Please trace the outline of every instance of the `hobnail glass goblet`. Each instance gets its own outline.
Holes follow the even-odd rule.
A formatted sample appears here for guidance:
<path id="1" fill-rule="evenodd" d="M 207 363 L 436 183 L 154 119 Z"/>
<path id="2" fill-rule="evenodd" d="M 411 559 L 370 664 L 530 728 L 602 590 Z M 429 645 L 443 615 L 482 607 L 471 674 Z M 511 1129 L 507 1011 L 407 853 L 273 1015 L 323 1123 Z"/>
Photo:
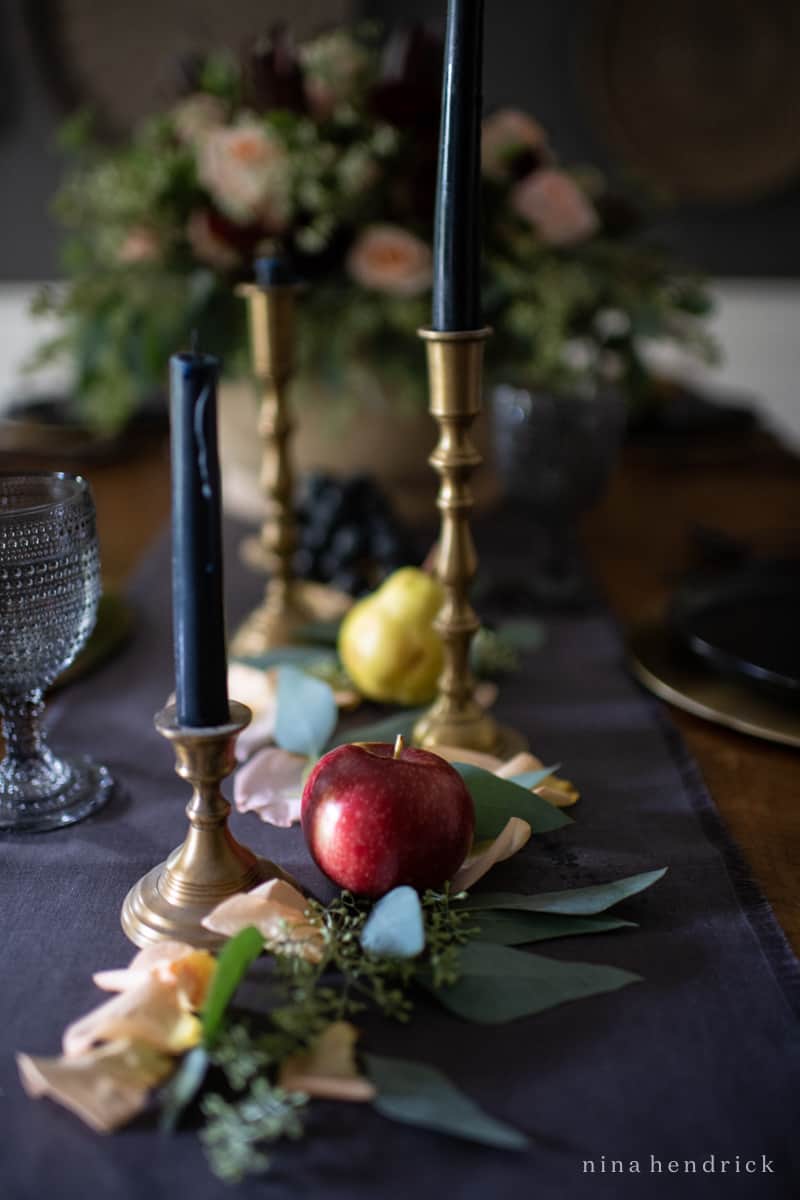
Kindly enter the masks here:
<path id="1" fill-rule="evenodd" d="M 47 746 L 40 724 L 44 692 L 63 669 L 71 663 L 94 627 L 100 593 L 99 563 L 93 498 L 85 479 L 61 473 L 34 472 L 23 474 L 0 474 L 0 710 L 6 746 L 5 757 L 0 765 L 0 831 L 43 831 L 75 823 L 107 802 L 114 785 L 109 770 L 84 756 L 58 758 Z"/>

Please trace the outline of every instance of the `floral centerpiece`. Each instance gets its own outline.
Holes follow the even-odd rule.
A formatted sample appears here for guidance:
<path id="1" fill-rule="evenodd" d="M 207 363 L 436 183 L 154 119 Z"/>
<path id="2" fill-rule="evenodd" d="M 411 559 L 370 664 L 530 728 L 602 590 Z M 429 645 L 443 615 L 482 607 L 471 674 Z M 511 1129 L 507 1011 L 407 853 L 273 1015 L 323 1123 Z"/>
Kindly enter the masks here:
<path id="1" fill-rule="evenodd" d="M 106 430 L 122 424 L 141 400 L 161 388 L 166 357 L 196 329 L 202 342 L 222 354 L 233 373 L 247 369 L 245 316 L 233 285 L 250 274 L 253 255 L 277 238 L 311 285 L 303 302 L 300 367 L 337 385 L 352 362 L 368 362 L 387 385 L 424 403 L 423 356 L 413 334 L 428 318 L 441 56 L 439 41 L 419 31 L 391 38 L 382 49 L 370 31 L 336 30 L 296 47 L 284 31 L 259 41 L 241 61 L 218 54 L 183 65 L 183 93 L 171 107 L 144 122 L 124 145 L 110 149 L 92 144 L 85 117 L 71 121 L 64 140 L 75 159 L 57 200 L 57 213 L 71 233 L 64 248 L 68 285 L 42 297 L 39 305 L 63 318 L 61 335 L 42 349 L 43 358 L 67 352 L 77 365 L 77 392 L 87 418 Z M 560 391 L 613 380 L 636 399 L 649 387 L 642 345 L 655 337 L 703 352 L 708 348 L 701 321 L 708 302 L 698 280 L 678 272 L 639 236 L 639 219 L 629 204 L 614 196 L 597 172 L 562 169 L 540 124 L 522 112 L 505 109 L 486 118 L 483 137 L 484 227 L 484 312 L 496 333 L 488 347 L 488 372 L 502 378 Z"/>

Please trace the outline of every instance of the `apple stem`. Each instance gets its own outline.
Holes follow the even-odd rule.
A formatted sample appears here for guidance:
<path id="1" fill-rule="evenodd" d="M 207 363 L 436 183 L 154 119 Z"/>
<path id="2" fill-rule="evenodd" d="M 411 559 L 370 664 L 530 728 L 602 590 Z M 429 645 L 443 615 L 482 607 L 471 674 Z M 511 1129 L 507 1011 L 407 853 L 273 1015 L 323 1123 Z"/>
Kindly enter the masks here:
<path id="1" fill-rule="evenodd" d="M 398 734 L 395 740 L 393 754 L 393 758 L 398 759 L 405 748 L 405 741 L 402 734 Z"/>

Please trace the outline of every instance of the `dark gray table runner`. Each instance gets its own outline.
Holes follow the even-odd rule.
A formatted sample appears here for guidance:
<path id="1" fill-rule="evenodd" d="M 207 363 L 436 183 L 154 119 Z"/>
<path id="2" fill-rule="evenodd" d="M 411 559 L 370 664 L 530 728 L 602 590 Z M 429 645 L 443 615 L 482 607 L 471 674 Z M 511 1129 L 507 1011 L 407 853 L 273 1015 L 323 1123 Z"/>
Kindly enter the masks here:
<path id="1" fill-rule="evenodd" d="M 434 1062 L 490 1111 L 528 1131 L 533 1146 L 524 1155 L 495 1151 L 389 1123 L 363 1106 L 314 1103 L 306 1140 L 277 1150 L 272 1174 L 241 1186 L 239 1195 L 318 1200 L 437 1200 L 441 1197 L 580 1200 L 584 1197 L 788 1197 L 799 1194 L 797 1094 L 800 1077 L 798 965 L 724 832 L 693 764 L 660 709 L 626 677 L 618 635 L 604 614 L 552 620 L 547 643 L 503 689 L 498 712 L 529 735 L 533 749 L 547 761 L 559 761 L 584 793 L 572 827 L 532 841 L 520 857 L 494 871 L 492 887 L 532 891 L 580 885 L 668 864 L 668 878 L 623 909 L 642 929 L 546 944 L 538 949 L 553 956 L 613 963 L 643 974 L 644 983 L 501 1027 L 468 1026 L 423 1002 L 410 1028 L 369 1023 L 370 1048 Z M 171 750 L 153 730 L 152 717 L 172 686 L 168 547 L 164 542 L 142 567 L 132 591 L 139 618 L 137 637 L 125 653 L 93 677 L 58 696 L 49 711 L 54 741 L 104 758 L 120 781 L 121 793 L 104 813 L 64 832 L 0 840 L 0 1195 L 5 1200 L 148 1200 L 180 1194 L 198 1200 L 229 1194 L 207 1171 L 198 1142 L 189 1132 L 164 1140 L 148 1115 L 113 1137 L 98 1137 L 50 1101 L 29 1102 L 18 1084 L 12 1053 L 56 1054 L 64 1025 L 103 999 L 89 979 L 94 969 L 123 965 L 134 952 L 119 928 L 119 908 L 128 887 L 184 836 L 186 790 L 174 776 Z M 275 857 L 317 891 L 325 887 L 306 857 L 299 831 L 275 831 L 250 816 L 234 818 L 237 834 L 255 849 Z M 261 584 L 237 566 L 232 552 L 228 578 L 232 622 L 255 601 Z"/>

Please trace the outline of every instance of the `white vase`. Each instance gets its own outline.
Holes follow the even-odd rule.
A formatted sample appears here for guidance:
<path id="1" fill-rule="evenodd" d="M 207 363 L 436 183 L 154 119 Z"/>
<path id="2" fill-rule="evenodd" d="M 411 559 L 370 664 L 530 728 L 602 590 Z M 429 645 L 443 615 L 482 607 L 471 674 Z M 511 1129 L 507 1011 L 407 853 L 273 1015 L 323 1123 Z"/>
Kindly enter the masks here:
<path id="1" fill-rule="evenodd" d="M 363 472 L 372 475 L 388 495 L 400 517 L 411 522 L 435 518 L 435 501 L 438 479 L 427 461 L 438 436 L 434 420 L 406 397 L 389 397 L 369 369 L 359 369 L 346 380 L 350 400 L 345 408 L 336 394 L 321 381 L 302 378 L 293 385 L 292 416 L 295 427 L 289 446 L 296 475 L 316 469 L 342 477 Z M 219 413 L 220 451 L 223 476 L 223 501 L 227 512 L 248 520 L 260 520 L 264 505 L 258 482 L 262 445 L 257 433 L 257 393 L 250 379 L 225 381 L 220 388 Z M 485 462 L 472 476 L 476 507 L 487 507 L 499 494 L 491 461 L 488 417 L 483 413 L 474 424 L 474 441 Z"/>

